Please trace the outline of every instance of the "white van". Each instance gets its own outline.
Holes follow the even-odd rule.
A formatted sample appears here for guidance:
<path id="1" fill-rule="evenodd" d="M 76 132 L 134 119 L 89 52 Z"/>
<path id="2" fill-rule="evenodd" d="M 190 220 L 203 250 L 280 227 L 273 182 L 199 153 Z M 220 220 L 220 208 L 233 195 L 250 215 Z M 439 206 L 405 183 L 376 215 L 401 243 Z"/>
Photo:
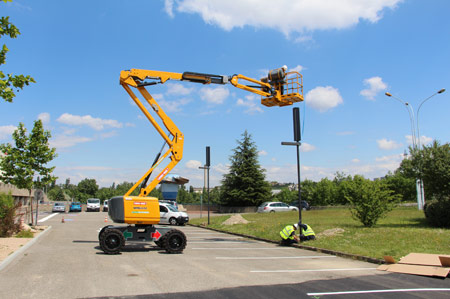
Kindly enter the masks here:
<path id="1" fill-rule="evenodd" d="M 87 212 L 92 211 L 100 212 L 100 199 L 92 198 L 91 198 L 87 200 L 87 206 L 86 210 Z"/>
<path id="2" fill-rule="evenodd" d="M 189 221 L 189 217 L 187 213 L 178 211 L 178 209 L 174 206 L 170 204 L 160 202 L 159 204 L 160 208 L 160 224 L 180 225 L 184 225 Z"/>

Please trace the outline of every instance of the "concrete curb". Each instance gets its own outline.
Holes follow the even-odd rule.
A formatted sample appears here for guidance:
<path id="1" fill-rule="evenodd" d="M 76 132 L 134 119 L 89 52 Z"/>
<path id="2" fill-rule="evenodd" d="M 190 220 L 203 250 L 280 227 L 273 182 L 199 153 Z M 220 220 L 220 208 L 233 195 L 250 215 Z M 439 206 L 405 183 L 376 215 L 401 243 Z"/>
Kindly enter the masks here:
<path id="1" fill-rule="evenodd" d="M 36 237 L 31 240 L 17 250 L 0 263 L 0 271 L 1 271 L 9 265 L 13 260 L 24 252 L 36 242 L 37 242 L 37 240 L 49 232 L 48 231 L 53 227 L 49 226 L 42 232 Z"/>
<path id="2" fill-rule="evenodd" d="M 298 244 L 293 244 L 292 247 L 294 247 L 307 250 L 314 251 L 326 254 L 335 255 L 341 257 L 346 258 L 363 261 L 376 264 L 385 264 L 384 260 L 353 254 L 346 253 L 337 251 L 309 246 Z M 271 240 L 256 237 L 242 234 L 229 232 L 220 230 L 199 225 L 187 224 L 194 227 L 202 228 L 210 230 L 238 236 L 256 240 L 275 244 L 279 244 L 279 242 Z"/>

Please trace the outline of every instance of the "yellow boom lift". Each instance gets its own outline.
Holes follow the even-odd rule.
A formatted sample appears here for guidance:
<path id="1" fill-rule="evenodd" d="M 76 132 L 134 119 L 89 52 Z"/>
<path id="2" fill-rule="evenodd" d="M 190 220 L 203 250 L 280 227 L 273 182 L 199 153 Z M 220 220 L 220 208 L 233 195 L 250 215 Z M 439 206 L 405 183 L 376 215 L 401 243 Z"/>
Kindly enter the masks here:
<path id="1" fill-rule="evenodd" d="M 301 74 L 295 71 L 287 72 L 287 67 L 283 66 L 282 68 L 271 70 L 266 77 L 259 80 L 240 75 L 225 76 L 191 72 L 177 73 L 149 70 L 134 69 L 122 71 L 120 75 L 120 83 L 165 141 L 163 147 L 156 157 L 151 167 L 124 196 L 114 197 L 108 201 L 110 218 L 115 222 L 130 224 L 126 226 L 104 226 L 99 234 L 100 247 L 106 254 L 116 254 L 120 252 L 126 241 L 153 241 L 169 253 L 181 253 L 186 245 L 186 237 L 180 230 L 163 227 L 156 227 L 160 220 L 159 202 L 157 198 L 148 196 L 151 192 L 182 158 L 183 152 L 184 135 L 167 115 L 146 89 L 147 86 L 165 83 L 169 80 L 174 80 L 205 84 L 230 84 L 238 88 L 260 95 L 262 104 L 269 107 L 276 106 L 287 106 L 303 100 L 303 84 Z M 138 98 L 132 88 L 136 88 L 148 104 L 160 119 L 168 134 L 161 126 Z M 149 184 L 148 182 L 150 177 L 153 172 L 168 156 L 169 162 Z M 139 196 L 131 196 L 132 192 L 139 187 Z M 168 150 L 162 153 L 167 144 Z"/>

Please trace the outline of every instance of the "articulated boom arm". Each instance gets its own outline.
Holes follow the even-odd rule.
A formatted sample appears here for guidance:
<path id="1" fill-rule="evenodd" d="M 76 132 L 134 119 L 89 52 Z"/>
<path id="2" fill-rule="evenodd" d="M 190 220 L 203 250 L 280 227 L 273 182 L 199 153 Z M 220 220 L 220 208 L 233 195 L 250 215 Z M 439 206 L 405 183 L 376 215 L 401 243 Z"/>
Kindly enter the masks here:
<path id="1" fill-rule="evenodd" d="M 292 105 L 293 103 L 303 101 L 303 91 L 302 76 L 297 72 L 290 72 L 286 73 L 286 66 L 269 72 L 268 77 L 258 80 L 241 75 L 225 76 L 190 72 L 178 73 L 167 72 L 148 70 L 132 69 L 127 71 L 122 71 L 120 75 L 120 83 L 163 138 L 169 149 L 163 154 L 159 153 L 156 158 L 152 166 L 145 174 L 124 196 L 128 196 L 140 185 L 140 197 L 147 196 L 157 185 L 175 166 L 182 159 L 184 138 L 183 134 L 161 108 L 153 97 L 148 92 L 145 87 L 150 85 L 163 84 L 168 80 L 175 80 L 206 84 L 225 84 L 229 83 L 238 88 L 260 95 L 262 104 L 269 107 Z M 159 125 L 132 90 L 131 86 L 138 90 L 161 120 L 168 133 Z M 169 164 L 147 185 L 148 179 L 157 166 L 169 155 L 170 160 Z M 245 85 L 239 82 L 239 80 L 247 81 L 254 85 Z"/>

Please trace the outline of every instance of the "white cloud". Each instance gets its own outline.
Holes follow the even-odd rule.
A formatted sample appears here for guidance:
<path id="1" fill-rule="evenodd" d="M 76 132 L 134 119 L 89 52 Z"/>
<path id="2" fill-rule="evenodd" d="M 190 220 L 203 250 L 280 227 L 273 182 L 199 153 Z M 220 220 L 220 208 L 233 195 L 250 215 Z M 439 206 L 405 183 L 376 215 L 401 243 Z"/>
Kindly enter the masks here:
<path id="1" fill-rule="evenodd" d="M 12 125 L 8 125 L 6 126 L 0 126 L 0 140 L 9 139 L 12 135 L 12 134 L 17 128 L 17 127 Z"/>
<path id="2" fill-rule="evenodd" d="M 360 163 L 360 160 L 356 158 L 355 158 L 350 161 L 353 163 Z"/>
<path id="3" fill-rule="evenodd" d="M 381 77 L 376 76 L 376 77 L 369 78 L 364 80 L 364 85 L 368 86 L 368 88 L 361 91 L 360 94 L 370 100 L 374 100 L 376 95 L 380 92 L 387 89 L 387 84 L 383 82 Z"/>
<path id="4" fill-rule="evenodd" d="M 260 106 L 260 104 L 257 97 L 254 95 L 249 95 L 245 96 L 246 101 L 240 98 L 237 100 L 236 105 L 239 106 L 245 107 L 247 108 L 244 112 L 248 114 L 262 113 L 264 111 L 263 110 Z"/>
<path id="5" fill-rule="evenodd" d="M 173 8 L 173 6 L 174 0 L 165 0 L 165 10 L 168 15 L 172 18 L 174 17 Z"/>
<path id="6" fill-rule="evenodd" d="M 98 131 L 105 129 L 105 127 L 122 128 L 123 124 L 115 120 L 109 119 L 94 118 L 90 115 L 81 116 L 69 114 L 70 113 L 63 113 L 57 120 L 58 122 L 69 125 L 81 126 L 84 125 L 88 126 Z"/>
<path id="7" fill-rule="evenodd" d="M 288 36 L 294 33 L 299 35 L 316 30 L 341 29 L 352 27 L 364 20 L 374 23 L 381 19 L 385 8 L 393 9 L 403 0 L 348 0 L 344 1 L 322 0 L 280 0 L 276 1 L 270 0 L 248 0 L 234 1 L 212 0 L 165 0 L 165 12 L 173 18 L 174 12 L 183 13 L 199 14 L 206 23 L 216 25 L 224 30 L 229 31 L 235 28 L 241 28 L 245 26 L 251 26 L 257 28 L 269 28 L 277 30 Z"/>
<path id="8" fill-rule="evenodd" d="M 183 85 L 179 83 L 168 83 L 166 84 L 167 90 L 166 94 L 169 95 L 181 95 L 183 96 L 191 94 L 194 90 L 194 88 L 192 87 L 188 88 Z"/>
<path id="9" fill-rule="evenodd" d="M 92 171 L 106 171 L 115 170 L 115 169 L 111 167 L 97 166 L 75 166 L 73 167 L 65 167 L 64 166 L 65 170 L 75 170 Z"/>
<path id="10" fill-rule="evenodd" d="M 200 89 L 200 95 L 201 99 L 207 102 L 207 103 L 216 105 L 217 104 L 222 104 L 226 99 L 229 95 L 229 90 L 224 87 L 220 86 L 214 88 L 208 87 L 204 87 Z"/>
<path id="11" fill-rule="evenodd" d="M 301 152 L 310 152 L 315 150 L 316 148 L 316 147 L 310 144 L 303 142 L 302 143 L 300 148 Z"/>
<path id="12" fill-rule="evenodd" d="M 403 158 L 403 154 L 394 154 L 396 155 L 391 155 L 387 156 L 377 157 L 375 158 L 376 162 L 396 162 Z"/>
<path id="13" fill-rule="evenodd" d="M 291 71 L 296 71 L 300 73 L 301 73 L 302 70 L 304 70 L 304 67 L 300 65 L 297 65 L 297 66 L 291 69 L 288 70 Z"/>
<path id="14" fill-rule="evenodd" d="M 426 145 L 432 142 L 433 140 L 433 138 L 422 135 L 420 138 L 420 142 L 421 146 Z M 407 135 L 406 137 L 405 135 L 408 144 L 412 145 L 412 137 L 411 135 Z"/>
<path id="15" fill-rule="evenodd" d="M 152 96 L 155 100 L 159 101 L 163 99 L 164 99 L 164 95 L 160 93 L 154 93 L 156 94 L 152 94 Z"/>
<path id="16" fill-rule="evenodd" d="M 196 170 L 200 169 L 198 168 L 203 166 L 201 162 L 196 160 L 191 160 L 187 161 L 185 165 L 187 167 L 185 168 L 191 169 L 196 169 Z"/>
<path id="17" fill-rule="evenodd" d="M 377 142 L 379 149 L 386 150 L 391 150 L 396 149 L 402 147 L 402 144 L 400 143 L 398 143 L 392 140 L 388 140 L 384 138 L 384 139 L 377 140 Z"/>
<path id="18" fill-rule="evenodd" d="M 37 118 L 41 120 L 43 124 L 48 124 L 50 121 L 50 114 L 45 112 L 44 113 L 40 113 Z"/>
<path id="19" fill-rule="evenodd" d="M 267 151 L 263 150 L 262 150 L 258 152 L 258 155 L 261 156 L 267 156 L 268 155 Z"/>
<path id="20" fill-rule="evenodd" d="M 58 149 L 72 147 L 80 143 L 83 143 L 88 142 L 93 140 L 93 138 L 84 137 L 80 136 L 66 135 L 57 135 L 53 138 L 51 138 L 49 142 L 51 147 L 54 147 Z"/>
<path id="21" fill-rule="evenodd" d="M 114 130 L 112 131 L 100 134 L 100 137 L 103 139 L 114 137 L 118 135 L 117 131 Z"/>
<path id="22" fill-rule="evenodd" d="M 180 112 L 182 111 L 182 107 L 186 105 L 191 102 L 191 100 L 186 98 L 179 98 L 181 99 L 173 100 L 160 100 L 159 103 L 162 108 L 167 112 Z"/>
<path id="23" fill-rule="evenodd" d="M 309 91 L 305 96 L 305 100 L 306 104 L 312 108 L 321 111 L 319 112 L 324 112 L 337 106 L 343 103 L 343 99 L 339 93 L 338 89 L 330 86 L 323 87 L 319 86 Z"/>
<path id="24" fill-rule="evenodd" d="M 225 174 L 229 172 L 229 167 L 230 166 L 226 165 L 219 163 L 219 164 L 212 166 L 212 169 L 217 172 L 221 174 Z"/>

